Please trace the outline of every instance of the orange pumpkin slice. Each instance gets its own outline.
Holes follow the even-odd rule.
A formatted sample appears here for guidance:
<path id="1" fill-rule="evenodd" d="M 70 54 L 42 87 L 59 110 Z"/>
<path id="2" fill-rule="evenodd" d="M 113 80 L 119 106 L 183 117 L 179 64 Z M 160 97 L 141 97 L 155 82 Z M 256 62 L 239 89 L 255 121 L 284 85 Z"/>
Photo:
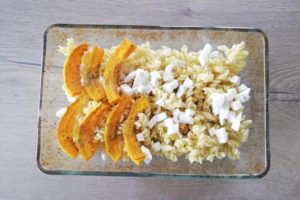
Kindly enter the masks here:
<path id="1" fill-rule="evenodd" d="M 88 44 L 83 44 L 78 46 L 70 53 L 70 54 L 65 62 L 63 70 L 64 86 L 64 88 L 67 94 L 72 97 L 73 97 L 82 93 L 83 88 L 80 81 L 81 77 L 80 76 L 80 69 L 81 59 L 84 53 L 88 48 Z"/>
<path id="2" fill-rule="evenodd" d="M 99 82 L 99 69 L 104 53 L 103 49 L 95 47 L 94 47 L 91 52 L 88 53 L 87 58 L 83 61 L 85 65 L 83 71 L 84 87 L 88 95 L 94 100 L 98 102 L 99 101 L 104 98 L 105 98 L 105 94 L 104 90 L 102 86 Z"/>
<path id="3" fill-rule="evenodd" d="M 134 163 L 138 165 L 145 159 L 145 155 L 142 151 L 140 145 L 137 140 L 136 138 L 136 134 L 134 132 L 134 124 L 138 113 L 142 112 L 148 108 L 150 107 L 150 103 L 148 99 L 146 97 L 142 96 L 134 102 L 132 106 L 128 117 L 126 121 L 125 122 L 123 130 L 123 136 L 125 144 L 126 149 L 129 156 Z"/>
<path id="4" fill-rule="evenodd" d="M 131 97 L 126 95 L 124 95 L 120 97 L 120 98 L 117 105 L 114 106 L 107 119 L 105 126 L 104 138 L 106 150 L 108 154 L 114 162 L 117 162 L 121 157 L 123 153 L 123 147 L 122 136 L 117 134 L 117 128 L 124 111 L 128 105 L 130 105 L 131 101 Z"/>
<path id="5" fill-rule="evenodd" d="M 82 94 L 77 100 L 67 107 L 67 109 L 65 113 L 61 119 L 58 126 L 57 133 L 57 137 L 58 143 L 61 148 L 69 157 L 73 158 L 73 159 L 77 157 L 78 153 L 78 149 L 75 143 L 76 143 L 76 138 L 74 138 L 78 135 L 79 131 L 79 123 L 76 118 L 81 115 L 83 115 L 83 109 L 86 105 L 90 99 L 89 98 L 86 94 Z"/>
<path id="6" fill-rule="evenodd" d="M 121 65 L 128 56 L 135 50 L 136 46 L 130 42 L 131 41 L 125 39 L 122 42 L 116 50 L 107 64 L 104 71 L 104 89 L 109 103 L 112 104 L 116 102 L 120 96 L 118 89 L 119 70 L 121 69 Z"/>
<path id="7" fill-rule="evenodd" d="M 96 107 L 91 110 L 85 117 L 80 125 L 79 144 L 79 152 L 83 159 L 86 160 L 90 159 L 94 154 L 96 152 L 98 145 L 99 147 L 99 142 L 94 142 L 94 130 L 95 130 L 97 126 L 101 126 L 102 122 L 103 121 L 107 111 L 108 111 L 109 107 L 108 105 L 103 103 L 99 103 Z"/>

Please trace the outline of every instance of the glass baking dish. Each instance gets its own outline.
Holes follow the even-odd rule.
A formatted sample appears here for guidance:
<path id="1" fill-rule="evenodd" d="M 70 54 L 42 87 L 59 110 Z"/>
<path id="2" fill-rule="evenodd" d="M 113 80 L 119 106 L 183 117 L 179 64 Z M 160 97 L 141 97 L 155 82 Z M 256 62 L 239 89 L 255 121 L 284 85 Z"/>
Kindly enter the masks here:
<path id="1" fill-rule="evenodd" d="M 44 41 L 40 99 L 38 131 L 38 138 L 37 161 L 39 169 L 47 174 L 82 175 L 140 176 L 157 176 L 197 178 L 255 178 L 264 176 L 268 171 L 270 165 L 268 101 L 268 43 L 266 35 L 260 30 L 251 28 L 225 28 L 203 27 L 175 27 L 141 26 L 97 25 L 86 25 L 56 24 L 49 27 L 44 34 Z M 61 151 L 56 140 L 56 129 L 59 119 L 55 117 L 56 111 L 69 104 L 62 89 L 63 82 L 62 69 L 65 57 L 57 51 L 58 45 L 64 45 L 67 38 L 74 38 L 76 43 L 86 42 L 92 45 L 100 45 L 105 48 L 119 44 L 122 39 L 127 38 L 138 44 L 149 40 L 153 49 L 163 46 L 180 49 L 184 44 L 196 51 L 202 48 L 206 42 L 214 46 L 221 45 L 231 45 L 244 41 L 249 52 L 245 68 L 240 74 L 242 79 L 251 89 L 251 99 L 246 106 L 246 116 L 253 121 L 250 131 L 248 141 L 244 143 L 240 149 L 241 153 L 240 160 L 216 159 L 213 163 L 206 161 L 202 164 L 197 163 L 191 164 L 184 158 L 174 162 L 161 157 L 155 157 L 150 165 L 137 166 L 128 161 L 122 161 L 116 164 L 108 158 L 104 159 L 99 151 L 88 163 L 79 158 L 72 160 Z"/>

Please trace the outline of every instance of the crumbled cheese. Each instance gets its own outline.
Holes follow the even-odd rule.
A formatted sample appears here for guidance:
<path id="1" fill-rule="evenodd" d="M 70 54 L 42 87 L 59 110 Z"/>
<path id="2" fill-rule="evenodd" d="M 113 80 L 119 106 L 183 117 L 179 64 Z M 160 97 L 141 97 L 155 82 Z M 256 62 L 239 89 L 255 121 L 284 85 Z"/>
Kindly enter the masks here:
<path id="1" fill-rule="evenodd" d="M 212 50 L 212 46 L 209 44 L 205 44 L 205 45 L 198 58 L 201 65 L 203 68 L 206 65 L 209 59 L 209 56 Z"/>
<path id="2" fill-rule="evenodd" d="M 138 69 L 136 70 L 136 74 L 133 84 L 133 86 L 131 87 L 136 88 L 140 85 L 146 85 L 148 82 L 149 77 L 149 73 L 146 71 L 142 69 Z"/>
<path id="3" fill-rule="evenodd" d="M 229 107 L 230 105 L 228 100 L 226 99 L 225 98 L 224 103 L 222 109 L 220 111 L 219 116 L 219 120 L 221 125 L 224 125 L 224 120 L 228 118 L 229 111 Z"/>
<path id="4" fill-rule="evenodd" d="M 137 134 L 136 133 L 136 137 L 137 141 L 141 142 L 144 141 L 144 135 L 141 133 Z"/>
<path id="5" fill-rule="evenodd" d="M 225 99 L 225 96 L 223 94 L 219 93 L 215 93 L 211 95 L 212 103 L 213 114 L 216 115 L 220 113 L 222 108 L 223 108 L 224 103 Z"/>
<path id="6" fill-rule="evenodd" d="M 173 112 L 173 118 L 172 118 L 175 123 L 179 123 L 179 116 L 181 112 L 179 109 L 175 109 Z"/>
<path id="7" fill-rule="evenodd" d="M 228 116 L 228 120 L 231 124 L 232 122 L 235 118 L 236 116 L 235 112 L 231 111 L 229 111 Z"/>
<path id="8" fill-rule="evenodd" d="M 123 94 L 128 94 L 126 95 L 132 96 L 134 92 L 134 91 L 130 86 L 126 84 L 122 84 L 120 87 L 120 89 Z"/>
<path id="9" fill-rule="evenodd" d="M 240 77 L 236 76 L 234 76 L 230 78 L 229 81 L 235 84 L 239 85 L 240 83 Z"/>
<path id="10" fill-rule="evenodd" d="M 183 83 L 182 86 L 181 84 L 176 94 L 176 95 L 179 99 L 184 93 L 187 89 L 193 89 L 194 85 L 192 80 L 188 77 L 187 77 Z"/>
<path id="11" fill-rule="evenodd" d="M 237 92 L 235 88 L 230 88 L 232 89 L 228 89 L 226 94 L 226 98 L 228 101 L 232 101 L 236 96 Z"/>
<path id="12" fill-rule="evenodd" d="M 165 107 L 166 107 L 167 104 L 166 104 L 165 100 L 161 98 L 161 99 L 156 100 L 156 102 L 155 102 L 158 106 Z"/>
<path id="13" fill-rule="evenodd" d="M 249 89 L 245 84 L 241 84 L 238 88 L 238 89 L 240 93 L 248 89 Z"/>
<path id="14" fill-rule="evenodd" d="M 61 118 L 63 116 L 67 109 L 66 107 L 59 109 L 56 113 L 56 117 Z"/>
<path id="15" fill-rule="evenodd" d="M 152 160 L 152 155 L 149 149 L 143 145 L 141 147 L 142 152 L 144 153 L 146 157 L 145 157 L 144 161 L 146 164 L 150 164 Z"/>
<path id="16" fill-rule="evenodd" d="M 123 82 L 127 83 L 128 82 L 132 80 L 136 77 L 137 73 L 137 71 L 132 71 L 134 72 L 130 72 L 125 78 Z"/>
<path id="17" fill-rule="evenodd" d="M 166 113 L 164 112 L 159 114 L 158 114 L 152 117 L 150 121 L 148 123 L 149 128 L 153 128 L 153 127 L 155 124 L 164 120 L 168 117 Z"/>
<path id="18" fill-rule="evenodd" d="M 167 128 L 167 135 L 171 135 L 179 133 L 179 124 L 177 123 L 175 124 L 171 118 L 168 118 L 164 120 L 165 125 Z"/>
<path id="19" fill-rule="evenodd" d="M 216 129 L 216 133 L 215 133 L 217 137 L 219 143 L 222 144 L 227 143 L 228 139 L 228 134 L 225 129 L 226 128 L 219 128 L 221 129 Z"/>
<path id="20" fill-rule="evenodd" d="M 237 95 L 237 99 L 242 103 L 243 103 L 247 102 L 250 98 L 250 93 L 251 89 L 250 88 L 246 88 L 248 89 L 242 90 L 242 92 L 241 92 Z"/>
<path id="21" fill-rule="evenodd" d="M 152 143 L 152 148 L 153 148 L 155 152 L 157 152 L 161 150 L 161 146 L 159 141 L 158 141 L 154 143 Z"/>
<path id="22" fill-rule="evenodd" d="M 232 121 L 232 123 L 231 128 L 236 131 L 238 131 L 240 127 L 241 117 L 242 119 L 242 113 L 239 113 Z"/>
<path id="23" fill-rule="evenodd" d="M 174 64 L 173 63 L 169 63 L 171 64 L 167 65 L 163 74 L 163 80 L 166 81 L 172 81 L 173 79 L 173 73 L 172 71 L 174 67 Z"/>
<path id="24" fill-rule="evenodd" d="M 165 92 L 172 93 L 174 89 L 176 89 L 179 85 L 179 84 L 178 80 L 173 80 L 173 81 L 165 83 L 163 86 L 163 89 Z"/>
<path id="25" fill-rule="evenodd" d="M 151 72 L 150 75 L 151 79 L 150 77 L 150 83 L 153 87 L 157 87 L 159 85 L 159 81 L 161 78 L 161 74 L 157 71 L 153 71 L 155 72 Z"/>
<path id="26" fill-rule="evenodd" d="M 195 113 L 195 111 L 191 109 L 186 109 L 185 112 L 183 112 L 179 111 L 179 115 L 178 122 L 184 124 L 192 124 L 194 123 L 194 119 L 193 117 Z"/>
<path id="27" fill-rule="evenodd" d="M 148 85 L 144 86 L 145 85 L 140 85 L 136 88 L 134 88 L 134 92 L 137 94 L 138 93 L 142 93 L 149 94 L 151 92 L 152 88 Z"/>
<path id="28" fill-rule="evenodd" d="M 234 111 L 240 110 L 243 106 L 242 105 L 240 101 L 238 100 L 234 101 L 232 101 L 230 105 L 231 109 Z"/>

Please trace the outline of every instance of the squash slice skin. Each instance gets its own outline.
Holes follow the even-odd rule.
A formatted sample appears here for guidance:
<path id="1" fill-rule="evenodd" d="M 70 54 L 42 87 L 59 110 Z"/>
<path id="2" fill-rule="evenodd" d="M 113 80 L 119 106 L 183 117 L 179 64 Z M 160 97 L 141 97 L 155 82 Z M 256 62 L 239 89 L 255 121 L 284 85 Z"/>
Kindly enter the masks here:
<path id="1" fill-rule="evenodd" d="M 78 46 L 70 53 L 64 64 L 63 72 L 64 84 L 64 88 L 67 94 L 72 97 L 73 97 L 82 93 L 83 87 L 81 84 L 80 79 L 80 69 L 81 59 L 84 53 L 88 48 L 88 44 L 82 44 Z"/>
<path id="2" fill-rule="evenodd" d="M 86 94 L 82 94 L 77 100 L 67 107 L 67 109 L 65 113 L 61 119 L 59 123 L 56 136 L 57 136 L 57 140 L 60 147 L 68 156 L 74 159 L 77 157 L 78 153 L 78 149 L 74 141 L 74 136 L 75 138 L 78 134 L 79 130 L 79 124 L 76 119 L 77 116 L 82 114 L 82 110 L 84 106 L 88 103 L 89 99 L 89 98 Z"/>
<path id="3" fill-rule="evenodd" d="M 97 126 L 100 126 L 102 121 L 103 121 L 106 114 L 109 108 L 108 104 L 103 103 L 99 103 L 99 105 L 90 111 L 85 117 L 80 125 L 79 144 L 79 152 L 82 157 L 84 160 L 88 160 L 93 156 L 96 151 L 98 146 L 99 146 L 99 142 L 94 142 L 94 131 Z"/>
<path id="4" fill-rule="evenodd" d="M 131 159 L 136 165 L 140 165 L 141 162 L 145 159 L 145 155 L 141 150 L 140 144 L 138 142 L 136 138 L 136 134 L 134 132 L 134 123 L 138 114 L 138 113 L 142 112 L 150 107 L 150 103 L 147 97 L 142 96 L 134 102 L 132 106 L 128 117 L 124 125 L 122 134 L 124 139 L 126 149 L 128 154 Z"/>
<path id="5" fill-rule="evenodd" d="M 101 64 L 103 58 L 104 52 L 103 48 L 94 47 L 90 53 L 88 54 L 87 59 L 84 60 L 85 66 L 83 70 L 84 87 L 88 95 L 94 100 L 98 102 L 106 97 L 103 87 L 99 82 L 99 75 L 100 77 L 99 67 Z"/>
<path id="6" fill-rule="evenodd" d="M 127 106 L 131 105 L 131 97 L 127 95 L 122 95 L 124 96 L 121 96 L 118 102 L 113 108 L 109 115 L 108 116 L 105 126 L 104 137 L 105 145 L 107 154 L 109 155 L 114 162 L 116 162 L 122 157 L 123 153 L 123 141 L 122 136 L 117 134 L 117 128 L 119 124 L 121 118 Z"/>
<path id="7" fill-rule="evenodd" d="M 136 48 L 137 47 L 128 40 L 126 39 L 122 41 L 122 42 L 116 50 L 107 64 L 104 71 L 104 88 L 109 104 L 113 104 L 117 101 L 120 96 L 118 89 L 118 85 L 119 71 L 123 62 Z"/>

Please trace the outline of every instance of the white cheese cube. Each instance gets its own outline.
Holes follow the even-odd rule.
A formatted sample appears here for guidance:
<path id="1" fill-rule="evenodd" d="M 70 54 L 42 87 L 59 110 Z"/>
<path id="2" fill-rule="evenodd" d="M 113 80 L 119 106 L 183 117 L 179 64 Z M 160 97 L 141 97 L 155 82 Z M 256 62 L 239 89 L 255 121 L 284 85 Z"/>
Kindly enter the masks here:
<path id="1" fill-rule="evenodd" d="M 182 86 L 181 84 L 176 94 L 177 98 L 183 97 L 182 96 L 185 92 L 187 89 L 193 89 L 194 85 L 192 80 L 191 80 L 188 76 L 183 83 Z"/>
<path id="2" fill-rule="evenodd" d="M 164 120 L 165 125 L 167 128 L 167 135 L 171 135 L 178 134 L 179 132 L 179 124 L 175 124 L 171 118 L 168 118 Z"/>
<path id="3" fill-rule="evenodd" d="M 181 112 L 179 109 L 175 109 L 173 112 L 173 118 L 172 118 L 175 123 L 179 123 L 179 116 Z"/>
<path id="4" fill-rule="evenodd" d="M 215 133 L 217 137 L 218 141 L 220 144 L 224 144 L 227 143 L 228 139 L 228 134 L 225 129 L 226 128 L 219 128 L 221 129 L 216 129 L 216 133 Z"/>
<path id="5" fill-rule="evenodd" d="M 224 120 L 228 118 L 229 110 L 229 102 L 226 100 L 225 100 L 222 108 L 219 114 L 219 120 L 221 125 L 224 125 Z"/>
<path id="6" fill-rule="evenodd" d="M 157 87 L 159 85 L 159 81 L 161 78 L 161 74 L 157 71 L 153 71 L 155 72 L 151 72 L 150 75 L 150 83 L 153 87 Z"/>
<path id="7" fill-rule="evenodd" d="M 179 84 L 178 80 L 173 80 L 173 81 L 165 83 L 163 86 L 163 90 L 166 92 L 170 93 L 174 92 L 172 91 L 177 88 Z"/>
<path id="8" fill-rule="evenodd" d="M 59 109 L 56 113 L 56 117 L 61 118 L 65 113 L 67 109 L 66 107 Z"/>
<path id="9" fill-rule="evenodd" d="M 232 101 L 236 96 L 237 92 L 235 88 L 230 88 L 232 89 L 228 89 L 226 94 L 226 98 L 228 101 Z"/>
<path id="10" fill-rule="evenodd" d="M 134 72 L 130 72 L 125 78 L 123 82 L 127 83 L 128 82 L 132 80 L 136 77 L 137 73 L 137 71 L 132 71 Z"/>
<path id="11" fill-rule="evenodd" d="M 241 84 L 238 88 L 238 89 L 240 93 L 248 89 L 249 89 L 245 84 Z"/>
<path id="12" fill-rule="evenodd" d="M 134 91 L 136 94 L 140 93 L 149 94 L 151 92 L 152 88 L 148 85 L 144 86 L 145 85 L 140 85 L 136 88 L 134 88 Z"/>
<path id="13" fill-rule="evenodd" d="M 152 148 L 153 148 L 155 152 L 157 152 L 161 150 L 161 147 L 160 142 L 154 142 L 156 143 L 152 143 Z"/>
<path id="14" fill-rule="evenodd" d="M 120 89 L 123 94 L 128 94 L 126 95 L 132 96 L 134 92 L 134 91 L 130 86 L 126 84 L 122 84 L 120 87 Z"/>
<path id="15" fill-rule="evenodd" d="M 168 117 L 166 113 L 164 112 L 159 114 L 158 114 L 152 117 L 148 123 L 149 128 L 153 128 L 153 127 L 155 124 L 164 120 Z"/>
<path id="16" fill-rule="evenodd" d="M 166 107 L 166 103 L 165 100 L 161 98 L 161 99 L 156 100 L 156 102 L 155 102 L 158 106 L 165 107 Z"/>
<path id="17" fill-rule="evenodd" d="M 171 64 L 167 65 L 163 74 L 163 80 L 166 81 L 172 81 L 173 79 L 173 72 L 172 72 L 174 65 L 173 63 L 169 63 Z"/>
<path id="18" fill-rule="evenodd" d="M 149 149 L 143 145 L 141 147 L 141 151 L 145 154 L 145 158 L 144 161 L 146 164 L 150 164 L 152 160 L 152 155 Z"/>
<path id="19" fill-rule="evenodd" d="M 190 117 L 183 114 L 185 113 L 181 113 L 179 117 L 179 123 L 186 124 L 191 124 L 191 126 L 194 122 L 194 121 L 193 117 Z"/>
<path id="20" fill-rule="evenodd" d="M 194 116 L 195 115 L 195 111 L 192 109 L 186 109 L 185 112 L 186 115 L 190 116 Z"/>
<path id="21" fill-rule="evenodd" d="M 137 135 L 136 133 L 136 137 L 137 141 L 141 142 L 144 141 L 144 135 L 142 133 L 138 133 Z"/>
<path id="22" fill-rule="evenodd" d="M 232 123 L 231 128 L 235 131 L 237 132 L 239 130 L 242 116 L 242 113 L 239 113 L 232 121 Z"/>
<path id="23" fill-rule="evenodd" d="M 234 76 L 230 78 L 229 81 L 235 84 L 239 85 L 240 83 L 240 77 L 236 76 Z"/>
<path id="24" fill-rule="evenodd" d="M 203 67 L 207 65 L 211 51 L 212 51 L 212 46 L 209 44 L 205 44 L 205 45 L 198 58 L 199 61 L 201 66 Z"/>
<path id="25" fill-rule="evenodd" d="M 238 100 L 234 101 L 232 101 L 230 106 L 233 111 L 236 111 L 242 109 L 240 108 L 244 108 L 243 107 L 240 101 Z"/>
<path id="26" fill-rule="evenodd" d="M 223 94 L 219 93 L 215 93 L 211 95 L 212 103 L 213 114 L 215 115 L 219 114 L 221 110 L 223 107 L 225 99 L 225 96 Z"/>
<path id="27" fill-rule="evenodd" d="M 228 116 L 228 120 L 231 124 L 234 119 L 235 119 L 236 115 L 234 112 L 230 111 L 229 110 Z"/>
<path id="28" fill-rule="evenodd" d="M 237 99 L 242 103 L 243 103 L 247 102 L 250 98 L 250 93 L 251 89 L 249 88 L 248 88 L 244 90 L 237 95 Z"/>
<path id="29" fill-rule="evenodd" d="M 138 88 L 138 86 L 143 85 L 143 86 L 147 85 L 149 77 L 149 73 L 146 71 L 142 69 L 138 69 L 137 71 L 136 69 L 136 74 L 132 88 Z"/>

